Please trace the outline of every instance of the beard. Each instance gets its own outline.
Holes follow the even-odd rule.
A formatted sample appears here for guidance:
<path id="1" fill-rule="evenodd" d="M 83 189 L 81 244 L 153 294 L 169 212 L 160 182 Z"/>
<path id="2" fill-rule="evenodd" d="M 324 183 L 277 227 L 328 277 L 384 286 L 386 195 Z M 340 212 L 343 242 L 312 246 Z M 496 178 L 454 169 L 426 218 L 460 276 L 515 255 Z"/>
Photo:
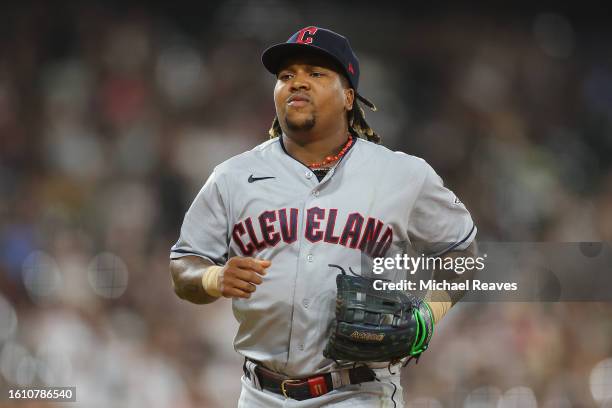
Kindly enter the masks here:
<path id="1" fill-rule="evenodd" d="M 303 119 L 296 120 L 289 117 L 285 117 L 286 124 L 288 129 L 295 132 L 298 131 L 308 131 L 314 128 L 316 121 L 315 116 L 311 115 L 310 117 Z"/>

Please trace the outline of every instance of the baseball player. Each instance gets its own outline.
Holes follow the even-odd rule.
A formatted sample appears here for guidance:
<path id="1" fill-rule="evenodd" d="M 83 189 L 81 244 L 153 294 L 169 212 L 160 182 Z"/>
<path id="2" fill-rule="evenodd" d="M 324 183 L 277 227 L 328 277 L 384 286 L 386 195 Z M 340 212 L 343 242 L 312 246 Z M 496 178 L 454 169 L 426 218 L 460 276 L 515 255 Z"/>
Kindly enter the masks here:
<path id="1" fill-rule="evenodd" d="M 422 243 L 422 251 L 444 257 L 472 251 L 476 229 L 468 211 L 424 160 L 379 146 L 380 136 L 367 124 L 360 103 L 375 111 L 374 105 L 358 93 L 360 65 L 346 37 L 329 30 L 312 26 L 298 30 L 288 41 L 266 49 L 261 57 L 265 68 L 277 77 L 274 93 L 276 113 L 267 142 L 217 165 L 186 213 L 177 244 L 172 247 L 170 267 L 177 296 L 194 303 L 206 305 L 222 297 L 232 298 L 233 312 L 240 325 L 233 346 L 245 359 L 239 407 L 402 407 L 403 403 L 398 369 L 389 366 L 397 361 L 356 363 L 328 358 L 323 355 L 335 317 L 337 265 L 359 275 L 362 256 L 374 258 L 389 255 L 397 242 Z M 456 300 L 449 296 L 439 301 L 418 303 L 410 317 L 420 329 L 411 351 L 418 342 L 419 353 L 426 348 L 435 324 Z M 377 340 L 377 336 L 356 333 L 353 339 Z"/>

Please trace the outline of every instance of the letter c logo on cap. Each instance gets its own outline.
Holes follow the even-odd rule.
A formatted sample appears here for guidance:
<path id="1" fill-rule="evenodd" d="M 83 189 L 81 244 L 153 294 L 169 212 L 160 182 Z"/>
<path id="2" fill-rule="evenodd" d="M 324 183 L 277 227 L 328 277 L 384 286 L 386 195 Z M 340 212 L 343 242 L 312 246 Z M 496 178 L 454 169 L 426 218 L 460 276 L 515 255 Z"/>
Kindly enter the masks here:
<path id="1" fill-rule="evenodd" d="M 318 28 L 313 26 L 311 26 L 303 29 L 299 31 L 296 41 L 296 43 L 306 44 L 310 44 L 313 40 L 312 35 L 313 37 L 318 30 Z M 307 37 L 306 34 L 310 34 Z"/>

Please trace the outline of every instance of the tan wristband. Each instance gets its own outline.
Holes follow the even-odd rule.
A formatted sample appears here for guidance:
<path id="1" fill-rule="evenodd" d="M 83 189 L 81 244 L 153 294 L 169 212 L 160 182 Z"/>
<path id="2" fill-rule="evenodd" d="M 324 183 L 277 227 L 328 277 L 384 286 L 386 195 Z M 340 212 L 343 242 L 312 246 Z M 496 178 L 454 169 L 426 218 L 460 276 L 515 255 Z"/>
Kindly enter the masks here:
<path id="1" fill-rule="evenodd" d="M 207 268 L 204 272 L 202 279 L 202 283 L 203 287 L 209 296 L 218 297 L 222 295 L 220 291 L 218 280 L 219 275 L 223 269 L 223 267 L 214 265 Z"/>
<path id="2" fill-rule="evenodd" d="M 437 324 L 446 314 L 452 306 L 452 302 L 450 297 L 447 292 L 439 291 L 434 292 L 430 292 L 426 295 L 425 299 L 431 310 L 433 317 L 434 323 Z"/>

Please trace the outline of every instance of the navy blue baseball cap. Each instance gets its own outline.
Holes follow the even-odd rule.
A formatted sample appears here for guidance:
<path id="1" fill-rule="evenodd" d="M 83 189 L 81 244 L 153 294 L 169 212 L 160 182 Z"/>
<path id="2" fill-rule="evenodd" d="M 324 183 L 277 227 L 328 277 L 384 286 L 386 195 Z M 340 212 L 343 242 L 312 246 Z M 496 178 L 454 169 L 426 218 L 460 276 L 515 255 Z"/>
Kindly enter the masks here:
<path id="1" fill-rule="evenodd" d="M 302 29 L 294 34 L 284 43 L 274 45 L 266 49 L 263 53 L 261 57 L 263 64 L 269 72 L 276 75 L 280 69 L 283 62 L 290 57 L 307 53 L 321 55 L 330 59 L 334 62 L 349 81 L 350 85 L 355 91 L 356 97 L 372 110 L 376 110 L 375 105 L 357 92 L 360 72 L 359 65 L 359 60 L 353 51 L 347 38 L 330 30 L 314 26 L 310 26 Z"/>

